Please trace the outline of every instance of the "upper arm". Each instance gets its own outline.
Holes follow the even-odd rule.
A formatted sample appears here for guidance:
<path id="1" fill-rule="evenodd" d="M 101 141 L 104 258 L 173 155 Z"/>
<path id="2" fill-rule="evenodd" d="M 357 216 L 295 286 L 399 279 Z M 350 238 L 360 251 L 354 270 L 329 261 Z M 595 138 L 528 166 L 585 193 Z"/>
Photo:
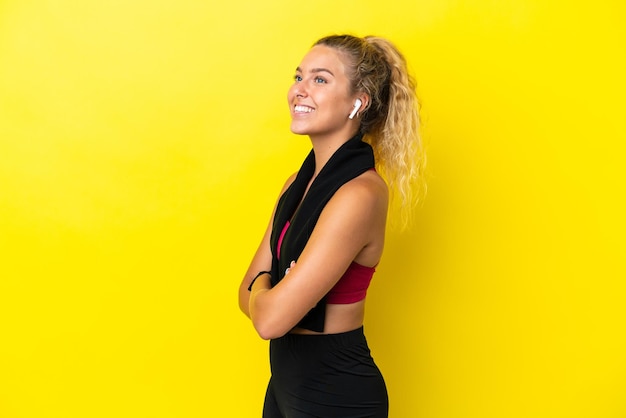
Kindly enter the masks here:
<path id="1" fill-rule="evenodd" d="M 381 179 L 370 175 L 347 183 L 338 190 L 323 210 L 309 239 L 295 266 L 271 291 L 276 299 L 276 306 L 282 306 L 286 308 L 282 314 L 285 318 L 285 326 L 287 330 L 292 327 L 327 294 L 341 277 L 352 261 L 372 245 L 377 246 L 367 257 L 373 266 L 381 256 L 387 209 L 387 189 Z"/>

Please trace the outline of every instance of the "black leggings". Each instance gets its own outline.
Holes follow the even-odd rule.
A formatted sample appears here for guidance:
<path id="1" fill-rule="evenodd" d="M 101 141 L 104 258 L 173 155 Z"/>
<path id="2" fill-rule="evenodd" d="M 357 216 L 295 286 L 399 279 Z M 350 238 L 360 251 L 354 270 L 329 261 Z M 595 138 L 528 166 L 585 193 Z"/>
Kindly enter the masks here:
<path id="1" fill-rule="evenodd" d="M 379 370 L 372 358 L 361 326 L 356 330 L 338 334 L 322 335 L 302 335 L 288 334 L 280 338 L 270 341 L 270 359 L 272 375 L 267 390 L 262 418 L 386 418 L 388 414 L 388 398 L 385 383 Z"/>

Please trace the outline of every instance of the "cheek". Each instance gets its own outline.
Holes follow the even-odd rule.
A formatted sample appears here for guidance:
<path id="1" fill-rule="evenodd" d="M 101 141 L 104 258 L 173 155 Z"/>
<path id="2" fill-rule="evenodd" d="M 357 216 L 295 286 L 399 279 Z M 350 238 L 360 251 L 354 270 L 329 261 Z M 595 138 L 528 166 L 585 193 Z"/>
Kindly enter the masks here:
<path id="1" fill-rule="evenodd" d="M 334 104 L 333 105 L 336 112 L 339 113 L 345 112 L 346 109 L 348 109 L 348 114 L 351 109 L 350 104 L 346 99 L 346 97 L 342 95 L 336 95 L 333 97 L 329 98 L 329 101 Z"/>

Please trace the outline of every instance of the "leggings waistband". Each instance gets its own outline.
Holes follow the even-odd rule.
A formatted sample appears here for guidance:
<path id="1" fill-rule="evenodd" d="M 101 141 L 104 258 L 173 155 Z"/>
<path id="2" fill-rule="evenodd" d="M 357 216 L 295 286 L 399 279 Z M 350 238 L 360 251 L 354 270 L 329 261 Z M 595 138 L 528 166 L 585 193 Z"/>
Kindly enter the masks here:
<path id="1" fill-rule="evenodd" d="M 305 344 L 313 348 L 313 347 L 321 345 L 328 348 L 351 346 L 365 341 L 363 325 L 358 328 L 350 331 L 331 334 L 287 334 L 272 341 L 289 345 L 296 344 Z"/>

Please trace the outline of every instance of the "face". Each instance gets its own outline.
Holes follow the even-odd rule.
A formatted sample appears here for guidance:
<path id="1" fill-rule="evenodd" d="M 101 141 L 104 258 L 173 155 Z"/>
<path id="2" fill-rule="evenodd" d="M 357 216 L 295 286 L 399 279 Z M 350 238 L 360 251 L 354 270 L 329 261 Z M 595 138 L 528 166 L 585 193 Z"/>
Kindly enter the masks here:
<path id="1" fill-rule="evenodd" d="M 298 134 L 321 137 L 336 134 L 342 135 L 351 134 L 354 129 L 354 122 L 347 117 L 354 107 L 354 103 L 357 96 L 350 94 L 350 82 L 346 75 L 346 61 L 337 50 L 321 45 L 316 45 L 305 56 L 295 72 L 294 83 L 288 91 L 288 99 L 292 121 L 291 126 L 291 132 Z"/>

